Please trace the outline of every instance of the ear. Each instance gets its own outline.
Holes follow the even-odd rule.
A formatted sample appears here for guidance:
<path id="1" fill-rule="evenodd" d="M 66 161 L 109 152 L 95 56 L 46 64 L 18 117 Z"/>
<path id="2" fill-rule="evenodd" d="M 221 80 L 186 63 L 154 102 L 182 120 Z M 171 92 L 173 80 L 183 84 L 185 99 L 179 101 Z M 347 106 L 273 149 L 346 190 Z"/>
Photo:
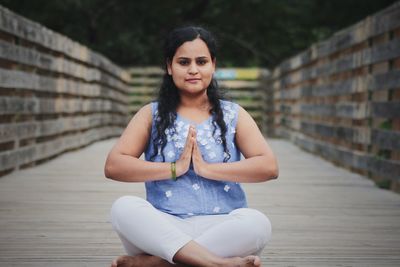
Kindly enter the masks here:
<path id="1" fill-rule="evenodd" d="M 167 71 L 169 75 L 172 75 L 172 66 L 170 65 L 172 65 L 170 60 L 167 60 L 166 64 L 167 68 Z"/>

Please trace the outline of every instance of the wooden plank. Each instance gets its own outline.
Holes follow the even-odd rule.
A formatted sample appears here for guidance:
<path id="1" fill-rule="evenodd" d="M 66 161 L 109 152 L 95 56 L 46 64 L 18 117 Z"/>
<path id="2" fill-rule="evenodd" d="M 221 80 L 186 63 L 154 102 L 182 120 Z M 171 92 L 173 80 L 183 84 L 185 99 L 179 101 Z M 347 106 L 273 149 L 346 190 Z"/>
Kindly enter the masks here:
<path id="1" fill-rule="evenodd" d="M 249 110 L 248 112 L 253 119 L 257 122 L 258 122 L 259 125 L 261 125 L 262 114 L 260 112 L 254 111 Z"/>
<path id="2" fill-rule="evenodd" d="M 336 82 L 327 82 L 321 85 L 311 86 L 313 85 L 305 86 L 300 86 L 287 90 L 281 90 L 281 99 L 297 99 L 300 97 L 318 97 L 331 96 L 344 95 L 368 90 L 372 91 L 381 90 L 395 89 L 400 87 L 400 70 L 391 70 L 382 74 L 358 76 Z"/>
<path id="3" fill-rule="evenodd" d="M 371 140 L 371 136 L 370 129 L 361 127 L 345 127 L 338 125 L 332 125 L 317 123 L 310 121 L 301 121 L 301 125 L 300 130 L 304 133 L 308 135 L 329 138 L 335 138 L 338 140 L 343 140 L 351 142 L 355 144 L 372 144 Z"/>
<path id="4" fill-rule="evenodd" d="M 368 118 L 369 114 L 369 107 L 368 103 L 347 102 L 349 103 L 325 104 L 300 104 L 300 109 L 302 114 L 307 115 L 314 115 L 326 117 L 338 117 L 358 119 Z"/>
<path id="5" fill-rule="evenodd" d="M 260 110 L 261 108 L 264 104 L 263 102 L 259 101 L 255 102 L 257 101 L 242 101 L 239 99 L 238 98 L 237 103 L 242 106 L 246 109 L 255 109 Z"/>
<path id="6" fill-rule="evenodd" d="M 161 83 L 161 79 L 157 77 L 156 78 L 150 77 L 146 77 L 143 76 L 139 77 L 135 77 L 131 79 L 130 84 L 132 86 L 138 85 L 141 86 L 153 86 L 155 87 L 160 85 Z"/>
<path id="7" fill-rule="evenodd" d="M 247 88 L 257 88 L 260 86 L 260 82 L 258 81 L 251 81 L 233 80 L 226 80 L 222 81 L 218 81 L 219 86 L 222 88 L 236 89 Z"/>
<path id="8" fill-rule="evenodd" d="M 144 105 L 154 100 L 155 98 L 153 96 L 141 95 L 133 95 L 135 96 L 131 96 L 127 99 L 129 99 L 129 103 L 133 103 L 140 104 Z"/>
<path id="9" fill-rule="evenodd" d="M 304 66 L 316 59 L 326 57 L 341 50 L 354 46 L 371 38 L 400 27 L 400 6 L 397 2 L 374 15 L 370 16 L 363 20 L 351 26 L 336 33 L 327 40 L 314 44 L 302 53 L 297 55 L 282 62 L 276 70 L 272 72 L 272 77 L 275 78 L 283 74 Z"/>
<path id="10" fill-rule="evenodd" d="M 388 179 L 396 180 L 400 179 L 400 163 L 396 161 L 392 160 L 379 159 L 372 155 L 356 151 L 352 151 L 343 147 L 342 147 L 325 142 L 310 138 L 306 136 L 298 134 L 295 134 L 295 143 L 307 150 L 317 154 L 329 160 L 344 166 L 355 168 L 355 169 L 368 171 L 382 177 L 388 177 Z"/>
<path id="11" fill-rule="evenodd" d="M 390 60 L 394 58 L 400 57 L 400 39 L 393 39 L 386 43 L 380 44 L 374 47 L 366 48 L 360 51 L 350 54 L 328 61 L 324 64 L 312 65 L 299 70 L 298 79 L 293 79 L 292 77 L 293 73 L 288 73 L 288 75 L 283 75 L 283 73 L 279 72 L 281 76 L 274 76 L 275 80 L 279 77 L 282 81 L 284 86 L 288 84 L 303 82 L 310 79 L 325 77 L 352 70 L 368 65 Z"/>
<path id="12" fill-rule="evenodd" d="M 365 59 L 364 60 L 363 65 L 368 64 L 368 60 L 370 60 L 370 64 L 375 63 L 381 62 L 382 61 L 386 61 L 390 60 L 394 58 L 400 57 L 400 39 L 394 39 L 392 40 L 387 42 L 376 46 L 369 49 L 367 53 L 369 53 L 366 55 L 364 54 Z"/>
<path id="13" fill-rule="evenodd" d="M 395 151 L 400 151 L 400 132 L 396 131 L 385 130 L 379 129 L 372 129 L 371 136 L 371 142 L 375 145 L 382 149 L 394 150 Z"/>
<path id="14" fill-rule="evenodd" d="M 1 115 L 8 114 L 29 114 L 38 113 L 38 100 L 35 98 L 30 98 L 10 97 L 1 97 L 0 100 L 0 113 Z"/>
<path id="15" fill-rule="evenodd" d="M 19 97 L 0 97 L 0 115 L 11 114 L 46 114 L 69 113 L 92 112 L 106 112 L 106 111 L 126 113 L 126 105 L 125 105 L 108 100 L 100 99 L 69 99 L 39 98 L 35 97 L 31 98 Z"/>
<path id="16" fill-rule="evenodd" d="M 123 127 L 109 126 L 100 127 L 75 134 L 64 135 L 52 140 L 20 148 L 10 151 L 0 152 L 0 171 L 18 167 L 22 165 L 31 163 L 59 155 L 69 150 L 79 148 L 87 145 L 99 140 L 106 138 L 118 136 L 121 134 Z"/>
<path id="17" fill-rule="evenodd" d="M 0 88 L 25 89 L 40 92 L 63 93 L 88 97 L 94 97 L 99 96 L 108 98 L 123 102 L 126 101 L 126 92 L 128 91 L 128 87 L 114 88 L 100 84 L 90 83 L 68 79 L 61 77 L 56 78 L 40 75 L 36 73 L 30 73 L 17 70 L 12 70 L 0 69 Z"/>
<path id="18" fill-rule="evenodd" d="M 260 90 L 247 90 L 243 91 L 238 89 L 236 90 L 227 90 L 227 95 L 232 98 L 237 99 L 241 97 L 245 97 L 251 99 L 261 99 L 264 97 L 264 93 Z"/>
<path id="19" fill-rule="evenodd" d="M 164 74 L 164 70 L 158 67 L 152 67 L 144 66 L 142 67 L 135 67 L 127 68 L 126 70 L 132 77 L 137 76 L 161 76 Z"/>
<path id="20" fill-rule="evenodd" d="M 381 90 L 396 89 L 400 88 L 400 70 L 390 70 L 386 72 L 381 74 L 377 74 L 369 77 L 369 81 L 366 86 L 367 86 L 368 90 L 374 91 L 377 90 Z"/>
<path id="21" fill-rule="evenodd" d="M 109 60 L 103 56 L 97 53 L 92 51 L 76 42 L 73 41 L 66 37 L 46 28 L 39 24 L 14 13 L 0 5 L 0 16 L 3 20 L 0 20 L 0 30 L 36 44 L 51 50 L 59 52 L 67 56 L 75 59 L 95 66 L 108 72 L 122 80 L 127 80 L 129 76 L 125 71 L 115 65 Z"/>
<path id="22" fill-rule="evenodd" d="M 98 69 L 85 66 L 85 65 L 77 63 L 65 58 L 59 57 L 55 57 L 46 53 L 40 52 L 33 48 L 28 48 L 12 43 L 7 42 L 0 40 L 0 58 L 26 65 L 53 72 L 61 73 L 89 81 L 98 80 L 100 76 L 100 72 Z"/>
<path id="23" fill-rule="evenodd" d="M 347 80 L 339 82 L 325 84 L 325 85 L 316 86 L 312 86 L 310 92 L 306 93 L 308 97 L 309 96 L 321 97 L 324 96 L 332 96 L 349 94 L 353 93 L 357 91 L 359 87 L 357 81 L 361 81 L 357 79 L 347 79 Z M 306 95 L 303 95 L 304 91 L 302 90 L 302 97 Z"/>
<path id="24" fill-rule="evenodd" d="M 141 95 L 139 94 L 148 95 L 155 95 L 158 91 L 159 90 L 157 87 L 151 86 L 130 86 L 129 88 L 129 92 L 130 94 Z"/>
<path id="25" fill-rule="evenodd" d="M 131 114 L 135 114 L 138 110 L 139 112 L 140 108 L 144 105 L 141 104 L 138 104 L 134 103 L 136 104 L 131 104 L 129 107 L 129 113 Z"/>
<path id="26" fill-rule="evenodd" d="M 400 102 L 372 102 L 371 105 L 371 114 L 373 117 L 392 118 L 399 118 L 400 116 Z"/>
<path id="27" fill-rule="evenodd" d="M 279 159 L 280 173 L 278 180 L 265 183 L 243 184 L 250 207 L 260 210 L 271 219 L 273 230 L 273 238 L 261 255 L 263 266 L 297 266 L 306 267 L 329 266 L 346 266 L 363 267 L 370 266 L 397 267 L 400 263 L 398 250 L 400 246 L 399 231 L 400 212 L 397 208 L 400 204 L 400 197 L 394 193 L 376 188 L 370 180 L 332 165 L 318 157 L 307 153 L 287 141 L 269 139 L 269 143 Z M 114 200 L 123 195 L 134 195 L 145 198 L 145 191 L 142 183 L 123 183 L 105 179 L 103 175 L 104 158 L 116 140 L 112 139 L 93 144 L 77 152 L 67 153 L 56 159 L 36 167 L 21 171 L 15 172 L 0 179 L 0 266 L 11 266 L 35 267 L 44 266 L 109 266 L 113 258 L 125 252 L 109 221 L 109 210 Z M 340 223 L 336 222 L 340 216 Z"/>
<path id="28" fill-rule="evenodd" d="M 279 98 L 283 100 L 295 100 L 299 99 L 300 96 L 307 96 L 311 95 L 311 90 L 313 90 L 309 87 L 297 87 L 299 88 L 294 88 L 287 90 L 281 90 Z"/>
<path id="29" fill-rule="evenodd" d="M 6 123 L 0 124 L 0 143 L 6 142 L 8 141 L 42 137 L 61 134 L 65 132 L 84 130 L 91 128 L 96 128 L 100 126 L 113 125 L 120 125 L 121 127 L 125 127 L 127 123 L 127 116 L 112 114 L 91 114 L 83 116 L 76 116 L 66 117 L 50 120 L 13 123 Z"/>

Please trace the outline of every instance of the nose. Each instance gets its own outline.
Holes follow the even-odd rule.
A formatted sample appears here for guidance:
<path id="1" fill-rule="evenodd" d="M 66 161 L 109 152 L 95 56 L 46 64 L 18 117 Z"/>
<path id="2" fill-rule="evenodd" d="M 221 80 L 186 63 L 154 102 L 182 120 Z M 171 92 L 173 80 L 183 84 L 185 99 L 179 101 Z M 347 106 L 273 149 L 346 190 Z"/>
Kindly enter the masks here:
<path id="1" fill-rule="evenodd" d="M 188 70 L 189 74 L 197 74 L 198 72 L 197 66 L 195 62 L 191 64 L 190 65 Z"/>

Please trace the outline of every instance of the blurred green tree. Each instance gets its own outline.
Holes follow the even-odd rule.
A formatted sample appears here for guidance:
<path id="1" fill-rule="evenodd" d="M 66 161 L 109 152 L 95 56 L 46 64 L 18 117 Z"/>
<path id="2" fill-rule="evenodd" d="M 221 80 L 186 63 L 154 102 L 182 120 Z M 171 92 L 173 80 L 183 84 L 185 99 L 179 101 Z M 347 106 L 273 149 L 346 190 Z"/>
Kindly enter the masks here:
<path id="1" fill-rule="evenodd" d="M 103 54 L 121 66 L 148 65 L 160 65 L 162 58 L 162 43 L 166 33 L 175 27 L 185 25 L 201 25 L 212 31 L 217 37 L 221 48 L 218 57 L 219 66 L 255 66 L 272 67 L 287 58 L 305 49 L 313 43 L 328 38 L 331 34 L 360 20 L 392 4 L 396 0 L 278 0 L 193 0 L 189 1 L 175 0 L 143 0 L 137 1 L 125 0 L 0 0 L 0 5 L 7 7 L 15 12 L 40 23 L 77 41 Z"/>

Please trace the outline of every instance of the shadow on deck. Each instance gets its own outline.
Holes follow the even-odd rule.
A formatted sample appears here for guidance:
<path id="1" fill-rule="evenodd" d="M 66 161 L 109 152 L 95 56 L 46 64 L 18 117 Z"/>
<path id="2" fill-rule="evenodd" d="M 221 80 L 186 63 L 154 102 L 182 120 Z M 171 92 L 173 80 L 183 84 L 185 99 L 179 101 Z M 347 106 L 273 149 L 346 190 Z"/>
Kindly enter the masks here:
<path id="1" fill-rule="evenodd" d="M 317 157 L 302 151 L 287 141 L 273 139 L 268 141 L 278 157 L 280 168 L 280 179 L 260 184 L 244 184 L 250 206 L 263 211 L 271 219 L 273 227 L 273 239 L 262 254 L 263 266 L 400 266 L 400 196 L 395 193 L 377 188 L 370 180 L 337 167 Z M 121 195 L 131 194 L 145 197 L 143 184 L 125 184 L 105 179 L 103 175 L 103 165 L 107 153 L 115 141 L 114 139 L 99 142 L 79 151 L 65 154 L 48 163 L 29 169 L 15 172 L 0 178 L 0 266 L 107 266 L 116 255 L 123 254 L 123 249 L 117 236 L 113 231 L 109 222 L 109 209 L 113 201 Z"/>

